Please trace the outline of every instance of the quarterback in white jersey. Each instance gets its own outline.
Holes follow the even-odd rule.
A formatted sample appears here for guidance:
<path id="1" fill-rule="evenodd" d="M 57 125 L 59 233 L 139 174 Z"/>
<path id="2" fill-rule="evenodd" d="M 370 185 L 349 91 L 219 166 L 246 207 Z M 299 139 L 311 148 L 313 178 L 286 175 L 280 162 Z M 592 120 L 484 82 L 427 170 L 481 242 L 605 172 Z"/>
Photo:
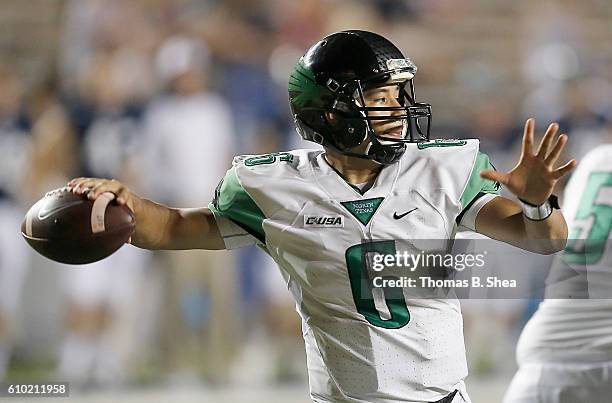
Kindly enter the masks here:
<path id="1" fill-rule="evenodd" d="M 367 287 L 366 253 L 393 254 L 399 239 L 436 239 L 450 244 L 459 225 L 464 225 L 483 234 L 540 253 L 552 253 L 563 249 L 568 230 L 561 212 L 552 209 L 548 201 L 557 180 L 573 168 L 574 160 L 559 168 L 553 168 L 568 138 L 564 135 L 557 136 L 558 125 L 550 125 L 537 151 L 533 153 L 534 121 L 529 119 L 525 128 L 522 156 L 514 169 L 507 173 L 496 172 L 475 140 L 428 140 L 432 106 L 416 101 L 413 82 L 417 67 L 384 37 L 367 31 L 344 31 L 327 36 L 310 48 L 297 64 L 289 79 L 289 98 L 297 130 L 304 139 L 323 145 L 322 151 L 302 150 L 236 158 L 208 208 L 172 209 L 134 195 L 121 183 L 104 179 L 76 178 L 68 184 L 77 193 L 87 192 L 90 199 L 109 191 L 135 212 L 137 225 L 131 243 L 147 249 L 229 249 L 257 243 L 277 262 L 302 318 L 312 400 L 319 402 L 470 402 L 463 381 L 467 373 L 461 313 L 456 299 L 416 299 L 399 287 L 396 292 Z M 518 202 L 497 195 L 501 183 L 524 202 Z M 524 242 L 531 239 L 550 242 Z"/>
<path id="2" fill-rule="evenodd" d="M 478 152 L 478 141 L 469 140 L 410 144 L 400 161 L 382 169 L 374 184 L 364 192 L 346 183 L 326 160 L 323 151 L 299 150 L 280 154 L 236 159 L 218 190 L 215 202 L 210 206 L 228 249 L 258 242 L 278 264 L 302 316 L 312 397 L 323 401 L 419 401 L 432 401 L 457 389 L 463 390 L 462 380 L 467 374 L 461 315 L 457 301 L 439 299 L 386 301 L 382 295 L 379 304 L 375 296 L 361 289 L 362 276 L 368 276 L 363 252 L 395 253 L 395 247 L 386 240 L 416 239 L 449 240 L 453 238 L 459 214 L 482 192 L 483 203 L 498 193 L 495 183 L 482 179 L 477 173 L 490 166 L 487 156 Z M 474 214 L 478 207 L 467 208 L 461 223 L 473 228 Z"/>
<path id="3" fill-rule="evenodd" d="M 612 145 L 603 145 L 588 153 L 581 162 L 566 188 L 564 201 L 570 234 L 568 244 L 563 253 L 557 258 L 551 274 L 563 279 L 562 283 L 555 280 L 551 287 L 562 287 L 578 297 L 571 299 L 547 299 L 541 303 L 537 311 L 527 324 L 521 335 L 517 348 L 517 358 L 520 368 L 511 385 L 505 399 L 506 403 L 573 403 L 577 402 L 602 403 L 612 401 L 612 302 L 610 291 L 612 283 L 612 251 L 609 247 L 612 224 Z M 556 272 L 570 266 L 572 275 L 557 276 Z"/>

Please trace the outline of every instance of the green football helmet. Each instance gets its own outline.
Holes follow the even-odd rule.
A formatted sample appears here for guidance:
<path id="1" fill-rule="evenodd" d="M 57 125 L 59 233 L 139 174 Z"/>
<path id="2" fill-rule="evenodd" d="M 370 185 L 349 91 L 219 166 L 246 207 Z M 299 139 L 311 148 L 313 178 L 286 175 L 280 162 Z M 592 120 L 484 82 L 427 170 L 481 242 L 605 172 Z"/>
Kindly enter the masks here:
<path id="1" fill-rule="evenodd" d="M 382 164 L 390 164 L 396 162 L 404 152 L 408 142 L 428 141 L 431 118 L 431 104 L 416 102 L 413 80 L 417 68 L 411 60 L 405 57 L 397 47 L 384 37 L 368 31 L 350 30 L 331 34 L 315 44 L 300 58 L 290 76 L 288 85 L 290 105 L 298 133 L 305 139 L 336 150 L 343 154 L 372 160 Z M 364 93 L 369 87 L 397 84 L 400 89 L 399 107 L 365 107 Z M 370 123 L 375 120 L 400 121 L 403 129 L 401 138 L 389 137 L 375 133 Z M 357 153 L 350 150 L 366 141 L 370 142 L 366 153 Z M 325 113 L 332 112 L 335 118 L 331 123 Z M 379 112 L 374 117 L 368 113 Z"/>

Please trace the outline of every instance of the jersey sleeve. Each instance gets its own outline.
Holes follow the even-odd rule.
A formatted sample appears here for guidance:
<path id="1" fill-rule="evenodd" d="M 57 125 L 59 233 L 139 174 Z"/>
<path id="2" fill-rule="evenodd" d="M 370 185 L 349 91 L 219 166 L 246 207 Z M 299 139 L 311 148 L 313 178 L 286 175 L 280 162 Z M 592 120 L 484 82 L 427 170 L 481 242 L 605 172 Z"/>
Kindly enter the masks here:
<path id="1" fill-rule="evenodd" d="M 241 183 L 236 172 L 236 168 L 234 167 L 229 170 L 217 187 L 213 201 L 208 206 L 214 215 L 221 235 L 223 237 L 226 249 L 234 249 L 255 244 L 265 244 L 265 234 L 263 230 L 263 221 L 265 217 L 263 213 L 249 194 L 244 188 Z"/>
<path id="2" fill-rule="evenodd" d="M 456 220 L 457 224 L 461 225 L 475 231 L 475 220 L 477 215 L 481 208 L 494 198 L 499 196 L 501 187 L 499 182 L 489 180 L 481 177 L 480 172 L 484 170 L 495 169 L 487 155 L 478 151 L 472 167 L 470 175 L 464 188 L 461 195 L 460 201 L 462 209 Z"/>

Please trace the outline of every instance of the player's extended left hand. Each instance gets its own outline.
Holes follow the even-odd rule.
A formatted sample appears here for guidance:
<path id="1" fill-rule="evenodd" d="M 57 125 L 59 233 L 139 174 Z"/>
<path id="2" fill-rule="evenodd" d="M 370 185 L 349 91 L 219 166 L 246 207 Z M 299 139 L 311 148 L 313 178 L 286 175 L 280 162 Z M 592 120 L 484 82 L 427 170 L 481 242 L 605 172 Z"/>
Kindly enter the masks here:
<path id="1" fill-rule="evenodd" d="M 522 152 L 518 163 L 511 171 L 504 173 L 491 170 L 485 170 L 480 172 L 481 177 L 499 182 L 519 198 L 533 205 L 542 205 L 552 193 L 556 183 L 559 179 L 568 173 L 576 166 L 577 162 L 573 159 L 560 167 L 553 168 L 566 144 L 568 138 L 566 134 L 556 135 L 559 128 L 557 123 L 550 124 L 539 145 L 537 152 L 533 153 L 535 119 L 531 118 L 526 121 L 522 144 Z M 554 144 L 551 149 L 551 144 L 556 137 Z"/>

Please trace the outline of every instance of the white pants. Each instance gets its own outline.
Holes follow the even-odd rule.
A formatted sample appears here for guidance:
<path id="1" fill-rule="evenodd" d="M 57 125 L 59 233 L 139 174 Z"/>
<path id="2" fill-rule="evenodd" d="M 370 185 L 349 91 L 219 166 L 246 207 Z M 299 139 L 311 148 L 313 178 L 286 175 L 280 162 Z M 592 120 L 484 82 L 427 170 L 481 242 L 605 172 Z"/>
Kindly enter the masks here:
<path id="1" fill-rule="evenodd" d="M 608 403 L 612 401 L 612 362 L 585 364 L 577 364 L 569 363 L 528 363 L 521 366 L 511 383 L 503 403 Z"/>

